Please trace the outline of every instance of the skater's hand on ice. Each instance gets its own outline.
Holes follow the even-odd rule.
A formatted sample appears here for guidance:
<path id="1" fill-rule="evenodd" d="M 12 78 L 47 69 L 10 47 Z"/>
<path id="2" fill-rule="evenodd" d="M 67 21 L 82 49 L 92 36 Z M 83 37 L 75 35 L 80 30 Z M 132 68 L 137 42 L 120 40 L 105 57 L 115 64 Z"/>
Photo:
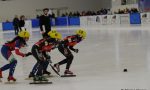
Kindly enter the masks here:
<path id="1" fill-rule="evenodd" d="M 78 53 L 80 51 L 77 49 L 75 49 L 74 52 Z"/>

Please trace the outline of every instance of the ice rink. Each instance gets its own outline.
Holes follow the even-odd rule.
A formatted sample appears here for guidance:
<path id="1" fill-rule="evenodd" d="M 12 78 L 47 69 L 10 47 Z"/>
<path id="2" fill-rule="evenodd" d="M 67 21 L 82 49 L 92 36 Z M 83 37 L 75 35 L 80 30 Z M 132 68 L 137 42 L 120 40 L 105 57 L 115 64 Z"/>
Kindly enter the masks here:
<path id="1" fill-rule="evenodd" d="M 150 90 L 150 27 L 134 26 L 106 26 L 104 27 L 85 27 L 87 34 L 87 38 L 82 42 L 74 47 L 79 49 L 79 53 L 74 53 L 74 60 L 71 69 L 78 77 L 66 78 L 62 78 L 58 76 L 54 73 L 49 66 L 49 71 L 55 76 L 48 79 L 53 82 L 53 84 L 41 85 L 29 85 L 30 80 L 25 80 L 32 68 L 36 60 L 31 56 L 26 58 L 22 58 L 17 56 L 18 62 L 14 76 L 18 79 L 16 84 L 5 84 L 8 74 L 8 70 L 3 73 L 4 78 L 2 83 L 0 83 L 0 90 L 57 90 L 126 90 L 124 89 L 134 90 L 138 89 L 143 90 Z M 28 42 L 29 46 L 25 49 L 22 49 L 22 51 L 29 51 L 34 43 L 38 41 L 41 37 L 40 31 L 33 29 L 31 38 Z M 14 32 L 4 32 L 0 31 L 0 47 L 5 42 L 12 39 L 14 36 Z M 56 29 L 63 34 L 63 37 L 74 34 L 74 31 L 80 27 L 74 27 L 62 28 L 60 27 Z M 52 58 L 53 64 L 65 58 L 56 48 L 50 54 Z M 2 66 L 8 62 L 0 55 L 0 66 Z M 65 67 L 61 65 L 61 74 L 63 74 Z M 123 72 L 124 67 L 128 69 L 128 72 Z"/>

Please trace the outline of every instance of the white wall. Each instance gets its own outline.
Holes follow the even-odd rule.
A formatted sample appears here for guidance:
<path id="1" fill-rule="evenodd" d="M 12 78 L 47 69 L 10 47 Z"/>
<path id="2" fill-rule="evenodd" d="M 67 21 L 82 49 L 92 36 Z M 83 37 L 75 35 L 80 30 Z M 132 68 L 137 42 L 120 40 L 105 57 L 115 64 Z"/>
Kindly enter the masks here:
<path id="1" fill-rule="evenodd" d="M 0 1 L 0 21 L 5 21 L 7 19 L 9 20 L 13 18 L 15 14 L 19 15 L 23 15 L 22 14 L 28 17 L 28 18 L 32 18 L 36 16 L 36 9 L 41 9 L 46 7 L 51 8 L 68 7 L 69 7 L 70 11 L 75 11 L 80 10 L 78 11 L 87 10 L 97 10 L 103 7 L 110 8 L 111 6 L 111 0 L 10 0 L 12 1 L 8 1 L 4 2 Z"/>

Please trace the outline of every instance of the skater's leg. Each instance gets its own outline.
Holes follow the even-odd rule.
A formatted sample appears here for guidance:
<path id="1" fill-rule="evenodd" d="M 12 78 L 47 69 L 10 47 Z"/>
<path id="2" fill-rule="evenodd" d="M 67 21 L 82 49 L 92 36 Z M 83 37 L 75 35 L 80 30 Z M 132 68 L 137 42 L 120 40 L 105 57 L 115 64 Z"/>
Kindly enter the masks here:
<path id="1" fill-rule="evenodd" d="M 50 74 L 52 73 L 48 71 L 47 70 L 49 64 L 49 61 L 47 60 L 43 62 L 43 74 L 51 75 Z"/>
<path id="2" fill-rule="evenodd" d="M 10 64 L 8 64 L 4 65 L 4 66 L 0 68 L 1 71 L 4 71 L 10 68 Z"/>
<path id="3" fill-rule="evenodd" d="M 47 59 L 45 62 L 44 60 L 43 70 L 46 71 L 47 71 L 47 68 L 49 64 L 49 61 Z"/>
<path id="4" fill-rule="evenodd" d="M 57 64 L 62 65 L 68 62 L 69 56 L 71 54 L 72 54 L 70 50 L 67 48 L 65 48 L 61 46 L 60 47 L 59 45 L 58 50 L 67 58 L 63 60 L 57 63 Z"/>
<path id="5" fill-rule="evenodd" d="M 60 47 L 59 45 L 58 50 L 67 58 L 55 64 L 54 63 L 54 67 L 55 67 L 59 73 L 60 69 L 59 66 L 64 64 L 67 63 L 66 68 L 66 70 L 69 70 L 70 67 L 73 59 L 73 56 L 71 52 L 68 48 L 65 48 L 61 46 Z"/>
<path id="6" fill-rule="evenodd" d="M 47 52 L 43 52 L 42 55 L 43 53 L 44 58 L 46 58 L 46 60 L 44 62 L 43 70 L 46 71 L 47 71 L 47 66 L 48 68 L 49 63 L 52 63 L 51 60 L 50 54 L 49 56 Z"/>
<path id="7" fill-rule="evenodd" d="M 39 64 L 37 63 L 36 63 L 33 68 L 31 72 L 30 73 L 29 77 L 33 77 L 37 71 L 38 69 L 37 68 Z"/>
<path id="8" fill-rule="evenodd" d="M 35 75 L 33 80 L 36 81 L 48 81 L 48 79 L 47 78 L 43 76 L 43 69 L 44 61 L 43 62 L 42 60 L 37 62 L 38 64 L 38 68 L 37 66 L 38 71 L 37 71 L 36 75 Z"/>
<path id="9" fill-rule="evenodd" d="M 11 50 L 10 52 L 7 46 L 2 46 L 1 51 L 2 56 L 7 60 L 10 62 L 11 62 L 12 58 L 14 58 L 11 52 Z M 10 68 L 10 64 L 11 63 L 7 64 L 0 68 L 1 73 L 0 74 L 1 79 L 2 77 L 2 71 L 4 71 Z"/>
<path id="10" fill-rule="evenodd" d="M 43 65 L 43 74 L 45 74 L 50 75 L 51 73 L 47 71 L 47 70 L 49 63 L 52 63 L 50 55 L 46 52 L 42 52 L 43 56 L 46 60 L 44 60 Z"/>
<path id="11" fill-rule="evenodd" d="M 16 64 L 17 66 L 17 61 L 14 57 L 12 53 L 10 57 L 9 56 L 10 65 L 9 72 L 8 81 L 13 80 L 11 81 L 16 81 L 16 80 L 13 76 L 15 70 Z"/>
<path id="12" fill-rule="evenodd" d="M 15 68 L 17 64 L 17 60 L 13 60 L 10 64 L 10 66 L 9 77 L 13 77 L 13 73 L 14 75 Z"/>
<path id="13" fill-rule="evenodd" d="M 66 68 L 68 71 L 72 63 L 74 57 L 71 53 L 67 58 L 68 58 L 67 65 L 66 64 Z"/>
<path id="14" fill-rule="evenodd" d="M 35 77 L 33 76 L 37 73 L 39 65 L 38 61 L 42 60 L 40 58 L 40 53 L 38 51 L 38 47 L 37 46 L 33 46 L 32 49 L 32 54 L 35 58 L 37 61 L 37 62 L 34 66 L 31 72 L 30 73 L 29 77 Z"/>

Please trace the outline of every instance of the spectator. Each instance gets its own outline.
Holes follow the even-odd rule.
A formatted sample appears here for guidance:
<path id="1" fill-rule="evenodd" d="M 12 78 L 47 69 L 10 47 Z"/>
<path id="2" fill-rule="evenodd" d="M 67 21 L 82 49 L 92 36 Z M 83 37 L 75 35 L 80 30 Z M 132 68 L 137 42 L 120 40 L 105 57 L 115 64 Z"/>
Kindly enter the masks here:
<path id="1" fill-rule="evenodd" d="M 65 17 L 66 15 L 64 13 L 60 16 Z"/>
<path id="2" fill-rule="evenodd" d="M 42 33 L 43 37 L 46 37 L 49 31 L 51 31 L 51 22 L 50 24 L 51 20 L 50 20 L 52 16 L 53 15 L 48 14 L 49 10 L 50 9 L 47 8 L 43 9 L 43 15 L 41 15 L 39 21 L 41 33 Z"/>
<path id="3" fill-rule="evenodd" d="M 70 12 L 69 15 L 69 17 L 73 16 L 72 12 Z"/>
<path id="4" fill-rule="evenodd" d="M 19 19 L 17 15 L 16 14 L 13 20 L 13 24 L 15 32 L 15 35 L 18 35 L 19 29 Z"/>
<path id="5" fill-rule="evenodd" d="M 38 19 L 41 17 L 38 15 L 35 17 Z"/>
<path id="6" fill-rule="evenodd" d="M 24 28 L 25 24 L 25 17 L 26 16 L 22 15 L 20 17 L 19 23 L 19 27 L 20 31 L 24 29 L 26 28 Z"/>
<path id="7" fill-rule="evenodd" d="M 55 18 L 55 15 L 52 11 L 52 18 Z"/>

